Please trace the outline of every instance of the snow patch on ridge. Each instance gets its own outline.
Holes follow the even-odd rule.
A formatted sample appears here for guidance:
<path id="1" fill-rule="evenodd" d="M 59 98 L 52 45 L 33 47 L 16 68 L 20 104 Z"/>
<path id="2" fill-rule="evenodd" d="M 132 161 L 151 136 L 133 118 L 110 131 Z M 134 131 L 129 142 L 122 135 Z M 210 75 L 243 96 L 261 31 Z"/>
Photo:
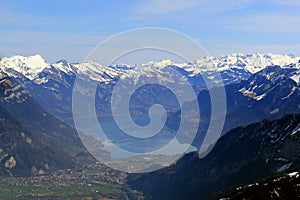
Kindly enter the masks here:
<path id="1" fill-rule="evenodd" d="M 297 83 L 298 86 L 300 83 L 300 73 L 298 74 L 296 74 L 290 77 L 291 79 Z"/>

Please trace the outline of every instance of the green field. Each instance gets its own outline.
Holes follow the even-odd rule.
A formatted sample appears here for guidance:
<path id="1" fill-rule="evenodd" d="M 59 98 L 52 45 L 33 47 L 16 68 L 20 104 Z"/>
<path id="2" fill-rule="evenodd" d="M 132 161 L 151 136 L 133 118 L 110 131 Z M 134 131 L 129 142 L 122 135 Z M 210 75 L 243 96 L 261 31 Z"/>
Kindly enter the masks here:
<path id="1" fill-rule="evenodd" d="M 5 184 L 0 185 L 0 200 L 9 199 L 73 199 L 125 199 L 125 192 L 123 187 L 119 185 L 115 184 L 108 184 L 104 183 L 102 184 L 90 184 L 82 186 L 76 186 L 72 185 L 68 186 L 59 186 L 45 185 L 29 186 L 25 186 L 3 185 Z"/>

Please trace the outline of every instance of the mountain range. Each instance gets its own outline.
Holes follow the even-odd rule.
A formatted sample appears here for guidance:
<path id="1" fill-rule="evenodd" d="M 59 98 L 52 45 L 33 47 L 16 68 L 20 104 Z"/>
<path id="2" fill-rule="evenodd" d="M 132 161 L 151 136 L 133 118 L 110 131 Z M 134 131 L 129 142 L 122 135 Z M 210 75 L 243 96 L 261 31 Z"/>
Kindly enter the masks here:
<path id="1" fill-rule="evenodd" d="M 72 110 L 72 95 L 74 83 L 77 76 L 88 81 L 96 81 L 97 87 L 95 98 L 96 113 L 99 119 L 103 117 L 112 118 L 111 105 L 111 95 L 118 80 L 128 80 L 133 86 L 139 80 L 154 78 L 162 84 L 178 82 L 175 72 L 184 75 L 198 96 L 198 101 L 201 118 L 197 136 L 193 143 L 198 149 L 201 145 L 211 119 L 211 101 L 209 93 L 211 90 L 216 91 L 225 89 L 226 95 L 226 116 L 223 134 L 233 128 L 238 126 L 260 121 L 266 118 L 275 119 L 287 114 L 300 112 L 299 96 L 300 58 L 289 55 L 267 54 L 247 54 L 235 54 L 218 57 L 205 57 L 197 60 L 192 63 L 175 63 L 169 60 L 165 60 L 143 64 L 117 64 L 110 66 L 104 66 L 93 61 L 87 61 L 80 63 L 70 63 L 64 60 L 51 64 L 47 62 L 39 55 L 29 57 L 17 56 L 0 59 L 0 70 L 13 81 L 24 87 L 33 98 L 50 114 L 70 125 L 74 126 Z M 153 85 L 146 88 L 146 93 L 142 90 L 137 91 L 131 105 L 132 111 L 137 117 L 148 112 L 147 108 L 154 104 L 164 104 L 168 102 L 169 109 L 166 123 L 169 128 L 176 131 L 179 122 L 177 114 L 181 112 L 177 102 L 167 89 L 158 87 Z M 189 135 L 185 135 L 186 138 L 180 139 L 182 142 L 189 141 Z M 222 76 L 223 84 L 217 78 L 217 72 Z M 188 106 L 194 102 L 186 102 L 184 105 Z M 190 108 L 191 113 L 194 108 Z"/>
<path id="2" fill-rule="evenodd" d="M 107 104 L 109 97 L 114 86 L 118 80 L 127 78 L 136 80 L 147 77 L 156 76 L 161 82 L 174 82 L 174 77 L 168 69 L 170 68 L 174 69 L 186 77 L 197 93 L 208 87 L 204 81 L 204 76 L 209 83 L 210 87 L 220 84 L 220 80 L 216 79 L 216 72 L 220 73 L 225 85 L 229 85 L 233 83 L 238 83 L 249 78 L 254 74 L 267 67 L 277 65 L 284 69 L 294 67 L 295 72 L 287 77 L 294 81 L 299 86 L 299 63 L 300 57 L 296 57 L 287 55 L 267 54 L 253 54 L 249 55 L 239 54 L 233 54 L 231 55 L 216 57 L 207 57 L 196 60 L 194 63 L 175 63 L 169 60 L 163 60 L 159 62 L 151 62 L 144 64 L 121 64 L 109 66 L 104 66 L 93 61 L 87 61 L 80 63 L 70 63 L 64 60 L 51 64 L 48 63 L 39 55 L 27 57 L 19 56 L 15 56 L 8 58 L 2 58 L 0 61 L 0 69 L 16 81 L 20 83 L 28 90 L 38 103 L 39 103 L 50 113 L 67 123 L 72 124 L 72 114 L 71 107 L 72 91 L 76 75 L 79 75 L 98 82 L 97 99 L 99 101 L 96 105 L 97 110 L 101 113 L 109 113 L 106 106 L 102 106 L 99 104 Z"/>

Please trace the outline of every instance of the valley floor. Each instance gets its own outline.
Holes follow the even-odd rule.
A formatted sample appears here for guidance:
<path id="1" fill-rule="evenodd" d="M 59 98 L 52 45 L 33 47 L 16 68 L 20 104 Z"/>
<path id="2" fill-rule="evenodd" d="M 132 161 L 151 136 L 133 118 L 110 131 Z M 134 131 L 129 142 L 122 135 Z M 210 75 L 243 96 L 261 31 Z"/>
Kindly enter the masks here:
<path id="1" fill-rule="evenodd" d="M 72 169 L 64 170 L 59 170 L 50 175 L 27 177 L 1 177 L 0 182 L 0 200 L 11 199 L 68 199 L 73 200 L 90 199 L 111 200 L 115 199 L 120 200 L 125 199 L 141 199 L 143 198 L 141 194 L 128 188 L 124 181 L 126 177 L 126 174 L 120 173 L 98 164 L 90 164 L 81 169 L 71 170 Z"/>

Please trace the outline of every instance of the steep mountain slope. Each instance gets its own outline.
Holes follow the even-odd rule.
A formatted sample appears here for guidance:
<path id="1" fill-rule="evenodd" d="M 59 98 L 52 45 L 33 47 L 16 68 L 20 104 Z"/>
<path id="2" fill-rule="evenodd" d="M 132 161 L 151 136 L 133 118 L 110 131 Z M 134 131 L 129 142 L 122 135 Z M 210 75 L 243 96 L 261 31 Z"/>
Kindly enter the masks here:
<path id="1" fill-rule="evenodd" d="M 18 176 L 41 175 L 48 173 L 56 169 L 64 169 L 73 167 L 73 162 L 70 156 L 57 147 L 48 143 L 45 137 L 41 136 L 40 133 L 33 131 L 21 123 L 13 116 L 8 112 L 0 106 L 0 138 L 1 136 L 0 145 L 0 176 Z"/>
<path id="2" fill-rule="evenodd" d="M 1 175 L 8 175 L 25 176 L 52 171 L 61 168 L 71 168 L 75 164 L 71 155 L 83 149 L 81 142 L 76 131 L 70 127 L 49 114 L 37 103 L 33 100 L 28 91 L 24 89 L 21 85 L 14 83 L 5 73 L 0 72 L 0 98 L 1 122 L 0 126 L 1 132 L 1 140 L 0 144 L 1 152 Z"/>
<path id="3" fill-rule="evenodd" d="M 282 68 L 278 66 L 271 66 L 253 75 L 247 80 L 242 81 L 240 84 L 230 85 L 226 87 L 227 103 L 227 117 L 224 129 L 225 132 L 239 125 L 244 125 L 253 122 L 261 121 L 265 118 L 272 119 L 278 118 L 288 113 L 300 113 L 300 85 L 290 78 L 300 72 L 295 68 Z"/>
<path id="4" fill-rule="evenodd" d="M 129 176 L 128 181 L 133 188 L 144 192 L 153 199 L 202 199 L 215 192 L 234 185 L 245 183 L 269 176 L 289 170 L 296 170 L 300 168 L 300 115 L 288 115 L 278 120 L 272 121 L 265 120 L 259 123 L 237 128 L 230 131 L 219 140 L 212 151 L 205 157 L 200 160 L 197 153 L 191 153 L 186 155 L 174 165 L 164 169 L 146 174 L 134 175 Z"/>
<path id="5" fill-rule="evenodd" d="M 63 141 L 67 140 L 70 145 L 80 144 L 80 140 L 77 136 L 76 131 L 63 123 L 48 113 L 32 98 L 30 93 L 22 87 L 22 85 L 16 83 L 9 78 L 4 75 L 0 80 L 1 85 L 0 86 L 0 105 L 7 110 L 24 124 L 32 129 L 40 132 L 44 135 L 55 140 L 63 139 L 61 140 Z"/>
<path id="6" fill-rule="evenodd" d="M 247 199 L 251 200 L 264 199 L 300 199 L 300 186 L 299 188 L 300 178 L 299 171 L 294 172 L 277 175 L 274 177 L 267 178 L 254 183 L 244 185 L 236 186 L 232 188 L 221 191 L 213 195 L 209 199 L 233 199 L 231 200 L 240 199 Z"/>
<path id="7" fill-rule="evenodd" d="M 223 134 L 235 127 L 248 124 L 266 119 L 278 119 L 286 114 L 295 113 L 300 113 L 300 88 L 299 83 L 292 78 L 295 77 L 299 74 L 299 69 L 295 66 L 299 64 L 295 64 L 293 65 L 282 68 L 278 66 L 269 66 L 259 72 L 252 75 L 249 79 L 241 81 L 240 83 L 232 84 L 225 86 L 227 102 L 226 117 L 223 130 Z M 201 115 L 201 120 L 197 136 L 194 142 L 195 146 L 200 146 L 207 130 L 211 116 L 211 100 L 208 90 L 204 90 L 199 93 L 198 99 Z M 173 127 L 177 122 L 178 114 L 174 114 L 173 118 L 168 126 Z M 223 89 L 216 87 L 211 89 L 213 91 L 217 93 Z M 217 119 L 220 116 L 213 116 Z M 185 106 L 189 106 L 188 102 Z"/>

